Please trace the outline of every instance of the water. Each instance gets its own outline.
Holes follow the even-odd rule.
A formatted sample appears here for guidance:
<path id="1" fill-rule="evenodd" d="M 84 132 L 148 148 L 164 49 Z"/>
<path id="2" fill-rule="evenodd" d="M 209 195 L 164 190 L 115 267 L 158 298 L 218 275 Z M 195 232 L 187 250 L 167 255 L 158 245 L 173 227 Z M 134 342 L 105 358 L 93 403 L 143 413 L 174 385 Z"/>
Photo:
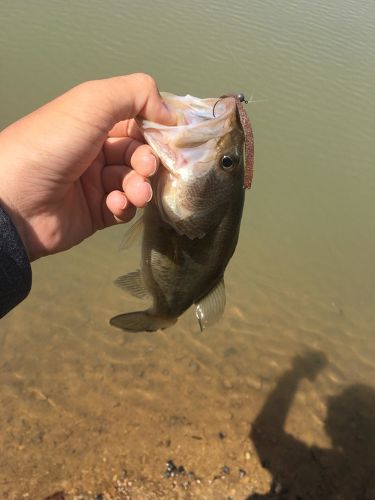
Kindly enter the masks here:
<path id="1" fill-rule="evenodd" d="M 0 77 L 1 127 L 83 80 L 139 71 L 152 73 L 162 90 L 205 97 L 241 90 L 252 100 L 248 107 L 255 134 L 256 158 L 253 189 L 248 193 L 238 249 L 227 271 L 227 307 L 222 321 L 201 336 L 191 310 L 173 328 L 155 335 L 125 335 L 107 326 L 111 315 L 140 306 L 138 301 L 123 294 L 111 284 L 114 278 L 138 267 L 139 247 L 124 255 L 118 251 L 124 230 L 121 226 L 100 233 L 73 250 L 33 263 L 33 289 L 29 298 L 0 322 L 0 410 L 0 497 L 5 498 L 40 498 L 59 490 L 92 498 L 97 493 L 135 498 L 245 498 L 269 491 L 274 477 L 274 490 L 307 498 L 374 498 L 375 337 L 374 333 L 375 243 L 373 194 L 375 186 L 373 132 L 375 128 L 375 102 L 373 88 L 375 76 L 374 2 L 335 1 L 233 2 L 141 2 L 75 2 L 3 0 L 0 5 Z M 201 479 L 179 477 L 176 484 L 162 476 L 169 458 Z M 231 472 L 216 480 L 225 465 Z M 247 475 L 239 478 L 240 467 Z"/>

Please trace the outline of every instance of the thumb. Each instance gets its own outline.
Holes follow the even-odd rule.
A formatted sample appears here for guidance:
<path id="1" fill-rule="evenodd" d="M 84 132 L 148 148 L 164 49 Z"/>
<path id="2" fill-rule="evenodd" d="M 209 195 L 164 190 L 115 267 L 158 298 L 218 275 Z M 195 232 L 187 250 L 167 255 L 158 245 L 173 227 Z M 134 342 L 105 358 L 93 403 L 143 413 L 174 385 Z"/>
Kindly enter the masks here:
<path id="1" fill-rule="evenodd" d="M 101 123 L 97 125 L 101 128 L 104 126 L 108 132 L 117 122 L 136 117 L 138 115 L 148 120 L 167 125 L 174 125 L 176 122 L 175 116 L 169 109 L 162 99 L 155 81 L 150 75 L 140 73 L 123 76 L 119 76 L 101 80 L 97 80 L 86 82 L 74 88 L 70 92 L 79 94 L 80 105 L 92 110 L 94 108 L 102 113 L 95 113 L 96 118 L 100 114 Z M 74 98 L 79 97 L 75 94 Z"/>

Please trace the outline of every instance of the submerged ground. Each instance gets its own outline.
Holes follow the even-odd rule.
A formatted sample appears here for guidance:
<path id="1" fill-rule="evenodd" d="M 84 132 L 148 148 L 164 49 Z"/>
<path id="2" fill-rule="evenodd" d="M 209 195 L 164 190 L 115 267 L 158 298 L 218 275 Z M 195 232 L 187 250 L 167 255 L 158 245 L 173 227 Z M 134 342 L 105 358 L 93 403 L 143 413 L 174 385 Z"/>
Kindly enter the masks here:
<path id="1" fill-rule="evenodd" d="M 254 279 L 252 292 L 246 295 L 240 287 L 241 261 L 242 243 L 239 249 L 239 260 L 231 265 L 227 279 L 228 303 L 224 318 L 216 325 L 201 335 L 191 310 L 171 329 L 154 334 L 125 334 L 108 326 L 107 321 L 111 313 L 143 306 L 142 301 L 129 298 L 111 285 L 106 269 L 112 271 L 109 262 L 87 279 L 86 301 L 79 310 L 74 306 L 75 294 L 69 290 L 83 286 L 84 271 L 80 259 L 92 259 L 88 243 L 74 253 L 74 262 L 65 273 L 72 278 L 70 287 L 55 286 L 63 255 L 41 263 L 34 285 L 35 294 L 5 320 L 2 338 L 0 447 L 5 450 L 0 459 L 0 489 L 2 498 L 43 498 L 62 490 L 67 498 L 153 498 L 341 498 L 371 498 L 374 493 L 373 477 L 375 390 L 370 381 L 374 374 L 373 343 L 357 344 L 356 333 L 366 330 L 354 310 L 341 308 L 334 302 L 314 302 L 313 297 L 296 295 L 292 290 L 274 289 Z M 100 236 L 93 252 L 106 252 L 107 238 Z M 94 298 L 99 296 L 112 296 L 115 304 L 109 308 L 106 302 Z M 50 285 L 46 285 L 43 273 L 48 273 Z M 71 313 L 68 322 L 63 325 L 68 309 Z"/>

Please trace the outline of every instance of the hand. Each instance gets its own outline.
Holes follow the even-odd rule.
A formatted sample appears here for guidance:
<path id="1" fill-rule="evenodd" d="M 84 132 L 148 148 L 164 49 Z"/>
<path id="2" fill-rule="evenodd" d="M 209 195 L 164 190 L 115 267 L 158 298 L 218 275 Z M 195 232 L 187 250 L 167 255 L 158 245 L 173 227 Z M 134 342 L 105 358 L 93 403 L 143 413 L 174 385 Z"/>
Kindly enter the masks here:
<path id="1" fill-rule="evenodd" d="M 309 350 L 302 356 L 296 356 L 293 360 L 293 370 L 296 371 L 301 378 L 303 377 L 313 381 L 321 370 L 327 365 L 328 361 L 327 357 L 323 352 L 314 350 Z"/>
<path id="2" fill-rule="evenodd" d="M 174 118 L 161 99 L 153 78 L 143 74 L 134 74 L 81 84 L 3 130 L 0 135 L 0 202 L 7 211 L 18 231 L 31 260 L 72 247 L 98 230 L 116 223 L 129 221 L 134 215 L 137 207 L 142 207 L 151 199 L 152 193 L 147 177 L 156 171 L 158 160 L 144 142 L 133 118 L 138 115 L 163 124 L 174 124 Z"/>

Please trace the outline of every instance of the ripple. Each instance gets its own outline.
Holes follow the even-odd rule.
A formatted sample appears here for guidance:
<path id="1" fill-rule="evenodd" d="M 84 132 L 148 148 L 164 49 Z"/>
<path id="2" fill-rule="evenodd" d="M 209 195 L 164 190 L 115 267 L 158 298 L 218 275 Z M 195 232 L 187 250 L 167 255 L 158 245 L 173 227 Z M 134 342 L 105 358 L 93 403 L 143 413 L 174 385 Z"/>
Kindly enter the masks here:
<path id="1" fill-rule="evenodd" d="M 114 278 L 139 267 L 139 248 L 124 255 L 118 252 L 123 228 L 111 228 L 69 252 L 33 263 L 34 283 L 31 296 L 1 322 L 0 396 L 2 403 L 0 479 L 13 497 L 49 495 L 53 489 L 67 489 L 66 478 L 91 491 L 123 467 L 135 478 L 147 478 L 159 485 L 166 457 L 175 456 L 199 473 L 212 478 L 229 458 L 237 468 L 244 456 L 258 456 L 249 436 L 250 427 L 285 374 L 312 349 L 323 353 L 329 360 L 313 380 L 302 379 L 289 412 L 285 429 L 303 444 L 331 448 L 325 425 L 328 401 L 356 383 L 373 385 L 375 366 L 373 257 L 375 241 L 368 229 L 373 226 L 373 201 L 374 57 L 373 3 L 344 0 L 337 5 L 321 2 L 218 2 L 146 2 L 140 15 L 138 6 L 115 1 L 66 4 L 39 0 L 33 4 L 1 2 L 0 13 L 3 25 L 0 35 L 2 118 L 4 124 L 81 80 L 141 70 L 153 73 L 163 90 L 209 96 L 240 89 L 257 101 L 248 106 L 256 136 L 256 164 L 254 188 L 248 193 L 238 249 L 226 273 L 227 306 L 222 319 L 201 335 L 191 309 L 172 328 L 154 335 L 129 335 L 109 327 L 108 320 L 113 314 L 139 307 L 139 301 L 123 294 L 111 284 Z M 252 479 L 267 492 L 270 474 L 252 457 Z M 216 437 L 224 430 L 227 436 L 223 442 Z M 246 484 L 243 497 L 250 493 Z"/>

